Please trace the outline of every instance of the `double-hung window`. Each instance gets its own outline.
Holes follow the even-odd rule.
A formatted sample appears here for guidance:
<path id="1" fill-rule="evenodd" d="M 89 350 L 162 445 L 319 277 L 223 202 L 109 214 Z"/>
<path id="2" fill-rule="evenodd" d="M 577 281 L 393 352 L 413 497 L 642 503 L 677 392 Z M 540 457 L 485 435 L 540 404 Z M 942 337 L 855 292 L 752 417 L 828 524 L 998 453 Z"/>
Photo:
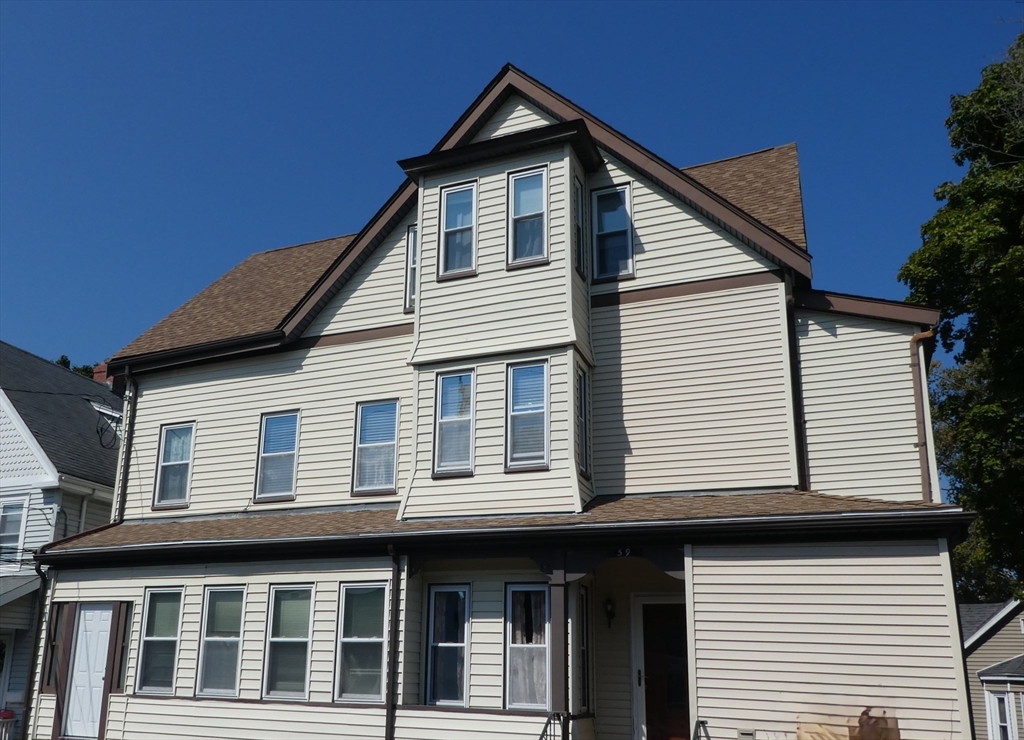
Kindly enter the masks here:
<path id="1" fill-rule="evenodd" d="M 543 466 L 547 464 L 548 442 L 548 362 L 508 366 L 508 382 L 509 394 L 507 428 L 506 433 L 508 442 L 507 467 L 511 468 Z"/>
<path id="2" fill-rule="evenodd" d="M 357 408 L 357 425 L 355 459 L 355 491 L 360 493 L 377 492 L 392 492 L 396 490 L 396 459 L 398 412 L 398 401 L 384 401 L 382 402 L 360 403 Z"/>
<path id="3" fill-rule="evenodd" d="M 265 695 L 272 697 L 306 699 L 309 658 L 309 642 L 311 626 L 312 587 L 274 586 L 271 590 L 271 609 L 265 673 Z"/>
<path id="4" fill-rule="evenodd" d="M 0 568 L 7 568 L 11 569 L 20 567 L 22 559 L 23 537 L 25 526 L 25 500 L 18 500 L 0 504 Z"/>
<path id="5" fill-rule="evenodd" d="M 367 584 L 363 585 L 342 585 L 341 590 L 341 624 L 339 628 L 339 661 L 338 698 L 342 700 L 369 701 L 383 701 L 386 648 L 385 618 L 387 599 L 387 586 L 383 584 Z"/>
<path id="6" fill-rule="evenodd" d="M 630 188 L 628 184 L 593 192 L 594 279 L 612 278 L 633 274 L 633 255 L 630 192 Z"/>
<path id="7" fill-rule="evenodd" d="M 472 459 L 474 372 L 470 370 L 440 374 L 437 381 L 437 397 L 435 441 L 435 457 L 434 468 L 436 473 L 467 473 L 472 471 Z"/>
<path id="8" fill-rule="evenodd" d="M 509 174 L 509 200 L 511 204 L 509 211 L 509 264 L 513 265 L 543 260 L 546 256 L 546 170 L 541 170 Z"/>
<path id="9" fill-rule="evenodd" d="M 548 645 L 548 627 L 549 619 L 547 586 L 533 585 L 509 585 L 507 596 L 506 633 L 506 684 L 508 708 L 546 709 L 548 705 L 548 670 L 549 666 Z"/>
<path id="10" fill-rule="evenodd" d="M 586 260 L 587 248 L 584 237 L 584 209 L 583 188 L 579 179 L 574 176 L 572 187 L 573 248 L 574 252 L 574 266 L 578 274 L 585 279 L 586 273 Z"/>
<path id="11" fill-rule="evenodd" d="M 173 694 L 182 600 L 182 589 L 149 589 L 146 593 L 146 600 L 143 621 L 143 633 L 139 674 L 137 690 L 141 692 L 162 693 Z"/>
<path id="12" fill-rule="evenodd" d="M 289 412 L 266 414 L 262 417 L 259 461 L 257 479 L 256 499 L 294 496 L 297 455 L 297 441 L 299 413 Z"/>
<path id="13" fill-rule="evenodd" d="M 195 423 L 185 423 L 163 426 L 161 432 L 160 447 L 158 460 L 156 505 L 185 505 L 188 501 L 189 481 L 194 445 Z"/>
<path id="14" fill-rule="evenodd" d="M 429 640 L 427 686 L 427 704 L 466 705 L 466 660 L 468 653 L 469 586 L 463 585 L 435 585 L 430 588 L 429 611 Z"/>
<path id="15" fill-rule="evenodd" d="M 406 273 L 405 310 L 410 311 L 414 310 L 416 299 L 417 276 L 418 242 L 418 228 L 415 224 L 408 227 L 406 238 L 406 247 L 407 251 L 406 262 Z"/>
<path id="16" fill-rule="evenodd" d="M 988 724 L 988 733 L 990 740 L 1018 740 L 1016 714 L 1013 693 L 998 693 L 986 691 L 986 705 Z M 1024 699 L 1022 699 L 1022 707 L 1024 707 Z"/>
<path id="17" fill-rule="evenodd" d="M 476 183 L 471 183 L 442 190 L 442 214 L 440 276 L 453 275 L 472 272 L 475 267 L 475 231 Z"/>
<path id="18" fill-rule="evenodd" d="M 581 367 L 577 366 L 576 372 L 575 419 L 577 431 L 577 446 L 576 453 L 578 469 L 585 473 L 589 472 L 589 392 L 588 373 Z"/>
<path id="19" fill-rule="evenodd" d="M 244 598 L 244 589 L 240 587 L 211 587 L 206 590 L 202 633 L 198 695 L 237 696 L 240 655 L 241 630 Z"/>

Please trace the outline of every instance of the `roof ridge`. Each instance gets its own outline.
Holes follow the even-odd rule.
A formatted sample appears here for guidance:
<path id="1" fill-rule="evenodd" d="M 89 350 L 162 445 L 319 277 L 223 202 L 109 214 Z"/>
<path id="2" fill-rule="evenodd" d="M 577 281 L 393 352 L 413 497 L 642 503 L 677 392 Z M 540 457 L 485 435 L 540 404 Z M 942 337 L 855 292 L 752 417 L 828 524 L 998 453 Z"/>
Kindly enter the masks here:
<path id="1" fill-rule="evenodd" d="M 726 162 L 789 147 L 791 146 L 796 147 L 797 143 L 793 141 L 787 143 L 761 149 L 745 153 L 708 161 L 692 165 L 689 165 L 678 168 L 682 171 L 696 169 L 702 167 Z"/>
<path id="2" fill-rule="evenodd" d="M 268 249 L 252 253 L 250 257 L 258 255 L 281 251 L 328 242 L 349 237 L 355 237 L 358 232 L 344 234 L 290 245 Z"/>
<path id="3" fill-rule="evenodd" d="M 105 383 L 98 382 L 92 378 L 82 375 L 69 368 L 64 367 L 53 360 L 50 360 L 34 353 L 5 341 L 0 340 L 0 344 L 34 358 L 53 367 L 70 374 L 70 375 L 97 386 L 103 387 L 105 390 L 109 390 Z M 5 387 L 1 381 L 0 387 Z"/>

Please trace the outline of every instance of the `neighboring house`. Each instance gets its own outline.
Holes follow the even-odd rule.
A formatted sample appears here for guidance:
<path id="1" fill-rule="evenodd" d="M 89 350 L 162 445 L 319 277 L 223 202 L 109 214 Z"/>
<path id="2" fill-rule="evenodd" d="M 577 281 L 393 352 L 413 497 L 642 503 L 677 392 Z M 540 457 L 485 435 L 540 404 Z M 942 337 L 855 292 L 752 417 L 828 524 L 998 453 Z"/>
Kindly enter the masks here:
<path id="1" fill-rule="evenodd" d="M 399 162 L 409 177 L 358 234 L 253 255 L 110 359 L 110 371 L 125 375 L 130 401 L 114 526 L 48 546 L 37 556 L 53 573 L 31 729 L 33 738 L 373 738 L 395 740 L 572 737 L 614 740 L 684 738 L 703 720 L 712 738 L 968 738 L 971 727 L 948 551 L 971 517 L 939 502 L 924 375 L 935 310 L 812 289 L 795 147 L 787 146 L 680 171 L 529 76 L 507 65 L 428 154 Z"/>
<path id="2" fill-rule="evenodd" d="M 961 604 L 959 608 L 967 670 L 967 678 L 972 701 L 973 719 L 977 740 L 1024 740 L 1024 602 L 1012 600 L 998 604 Z"/>
<path id="3" fill-rule="evenodd" d="M 118 431 L 122 402 L 108 387 L 6 343 L 0 341 L 0 667 L 0 707 L 12 709 L 21 718 L 37 627 L 39 578 L 32 558 L 34 550 L 48 543 L 110 522 L 118 447 Z"/>

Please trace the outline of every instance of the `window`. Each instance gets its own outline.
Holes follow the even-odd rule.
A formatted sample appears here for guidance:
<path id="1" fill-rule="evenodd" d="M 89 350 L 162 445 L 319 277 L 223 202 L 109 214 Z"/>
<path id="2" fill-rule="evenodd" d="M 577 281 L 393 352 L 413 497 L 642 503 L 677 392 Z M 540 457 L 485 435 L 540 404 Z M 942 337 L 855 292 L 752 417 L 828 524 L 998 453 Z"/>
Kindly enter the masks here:
<path id="1" fill-rule="evenodd" d="M 628 184 L 611 189 L 593 192 L 594 246 L 594 279 L 611 278 L 633 274 L 633 264 L 630 201 L 630 189 Z"/>
<path id="2" fill-rule="evenodd" d="M 509 366 L 508 377 L 509 395 L 507 428 L 508 454 L 507 464 L 508 468 L 544 466 L 547 460 L 547 362 Z"/>
<path id="3" fill-rule="evenodd" d="M 576 392 L 575 407 L 577 434 L 577 447 L 576 452 L 578 469 L 586 474 L 589 470 L 589 400 L 588 373 L 581 367 L 577 366 L 576 373 Z"/>
<path id="4" fill-rule="evenodd" d="M 442 193 L 442 242 L 441 246 L 440 275 L 449 275 L 472 272 L 475 266 L 474 243 L 476 183 L 445 189 Z"/>
<path id="5" fill-rule="evenodd" d="M 407 251 L 406 274 L 405 310 L 411 311 L 415 308 L 417 277 L 418 239 L 418 232 L 417 225 L 413 224 L 407 230 L 406 247 Z"/>
<path id="6" fill-rule="evenodd" d="M 271 598 L 272 604 L 265 673 L 265 696 L 304 699 L 306 695 L 312 591 L 311 587 L 272 587 Z"/>
<path id="7" fill-rule="evenodd" d="M 582 711 L 590 710 L 591 660 L 591 648 L 590 644 L 591 634 L 589 589 L 585 586 L 580 586 L 580 592 L 578 618 L 578 632 L 580 664 L 580 704 Z"/>
<path id="8" fill-rule="evenodd" d="M 341 589 L 341 624 L 339 628 L 339 663 L 338 697 L 343 700 L 383 701 L 385 662 L 385 611 L 387 588 L 384 584 L 343 585 Z"/>
<path id="9" fill-rule="evenodd" d="M 194 423 L 168 425 L 162 428 L 158 463 L 156 505 L 183 505 L 187 504 L 195 427 Z"/>
<path id="10" fill-rule="evenodd" d="M 13 568 L 19 568 L 22 560 L 22 554 L 23 535 L 25 520 L 25 500 L 19 500 L 0 504 L 0 567 Z"/>
<path id="11" fill-rule="evenodd" d="M 144 618 L 144 630 L 138 684 L 138 692 L 173 693 L 182 597 L 181 589 L 147 590 Z"/>
<path id="12" fill-rule="evenodd" d="M 428 629 L 429 639 L 427 704 L 466 705 L 466 676 L 465 665 L 467 652 L 469 586 L 431 586 L 429 607 L 430 623 Z"/>
<path id="13" fill-rule="evenodd" d="M 994 693 L 986 691 L 988 727 L 988 733 L 991 740 L 1017 740 L 1017 725 L 1013 697 L 1013 693 Z"/>
<path id="14" fill-rule="evenodd" d="M 227 588 L 210 588 L 206 590 L 200 661 L 200 673 L 197 694 L 206 695 L 237 696 L 244 589 L 239 587 Z"/>
<path id="15" fill-rule="evenodd" d="M 438 375 L 435 441 L 435 472 L 441 473 L 456 472 L 472 472 L 473 407 L 474 375 L 472 371 L 471 370 Z"/>
<path id="16" fill-rule="evenodd" d="M 264 414 L 262 422 L 257 491 L 256 498 L 276 498 L 293 496 L 297 455 L 296 455 L 298 420 L 298 412 Z"/>
<path id="17" fill-rule="evenodd" d="M 573 238 L 574 266 L 580 276 L 586 278 L 586 247 L 583 226 L 584 221 L 583 200 L 583 189 L 580 180 L 574 177 L 572 191 Z"/>
<path id="18" fill-rule="evenodd" d="M 508 259 L 510 264 L 533 262 L 546 258 L 545 217 L 546 191 L 545 170 L 535 171 L 509 175 L 509 199 L 511 206 L 509 210 L 509 252 Z"/>
<path id="19" fill-rule="evenodd" d="M 509 585 L 508 590 L 506 624 L 506 671 L 507 708 L 546 708 L 548 704 L 548 591 L 546 586 L 530 585 Z"/>
<path id="20" fill-rule="evenodd" d="M 392 492 L 396 490 L 396 451 L 398 408 L 398 401 L 363 403 L 357 405 L 357 424 L 354 479 L 356 492 Z"/>

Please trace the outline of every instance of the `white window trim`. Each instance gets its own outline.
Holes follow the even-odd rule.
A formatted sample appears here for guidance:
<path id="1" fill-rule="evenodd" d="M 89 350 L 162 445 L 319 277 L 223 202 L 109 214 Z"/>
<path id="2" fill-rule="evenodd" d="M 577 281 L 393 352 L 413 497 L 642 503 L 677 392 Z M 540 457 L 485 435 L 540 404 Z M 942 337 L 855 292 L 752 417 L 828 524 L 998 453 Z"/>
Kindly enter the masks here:
<path id="1" fill-rule="evenodd" d="M 474 469 L 475 447 L 475 397 L 476 387 L 475 380 L 476 372 L 475 368 L 437 372 L 435 383 L 434 455 L 433 464 L 433 472 L 440 475 L 453 474 L 472 474 Z M 440 435 L 442 403 L 442 379 L 446 377 L 465 375 L 470 374 L 469 445 L 469 460 L 467 466 L 457 467 L 441 467 L 439 463 L 440 453 Z"/>
<path id="2" fill-rule="evenodd" d="M 577 442 L 577 470 L 589 476 L 591 463 L 590 446 L 590 372 L 581 364 L 577 364 L 575 369 L 574 386 L 574 420 L 579 426 Z"/>
<path id="3" fill-rule="evenodd" d="M 257 464 L 254 501 L 270 501 L 291 499 L 295 498 L 297 487 L 297 468 L 299 456 L 299 445 L 301 426 L 301 410 L 294 409 L 281 411 L 266 412 L 261 415 L 257 455 Z M 290 492 L 266 494 L 260 494 L 262 466 L 264 457 L 282 456 L 286 454 L 293 454 L 292 485 Z M 264 455 L 263 451 L 266 429 L 266 422 L 268 418 L 287 416 L 296 416 L 296 425 L 294 449 L 292 453 L 271 453 Z"/>
<path id="4" fill-rule="evenodd" d="M 19 534 L 15 549 L 15 560 L 7 563 L 0 561 L 0 571 L 8 572 L 21 570 L 24 556 L 25 544 L 27 529 L 27 524 L 30 512 L 30 497 L 26 495 L 0 498 L 0 516 L 3 509 L 9 506 L 20 505 L 21 511 L 21 521 Z"/>
<path id="5" fill-rule="evenodd" d="M 144 599 L 144 606 L 140 634 L 140 647 L 139 651 L 136 681 L 136 694 L 171 695 L 175 693 L 181 637 L 181 630 L 185 599 L 184 587 L 145 588 Z M 175 649 L 172 672 L 172 684 L 170 689 L 143 688 L 142 683 L 144 672 L 144 663 L 146 643 L 150 641 L 157 641 L 166 642 L 173 639 L 175 643 Z M 150 596 L 154 593 L 179 593 L 179 611 L 177 621 L 177 634 L 175 638 L 159 637 L 146 637 L 146 630 L 150 605 Z"/>
<path id="6" fill-rule="evenodd" d="M 196 696 L 231 697 L 237 698 L 239 694 L 242 647 L 242 640 L 244 633 L 247 586 L 207 586 L 204 590 L 203 610 L 199 640 L 200 644 L 196 686 Z M 231 692 L 219 690 L 206 690 L 202 688 L 203 682 L 204 660 L 207 640 L 222 642 L 235 641 L 238 647 L 237 654 L 237 662 L 235 674 L 235 690 Z M 224 592 L 226 591 L 237 591 L 242 593 L 242 607 L 238 638 L 208 638 L 206 634 L 207 622 L 209 614 L 209 597 L 212 592 Z"/>
<path id="7" fill-rule="evenodd" d="M 1004 698 L 1007 710 L 1008 736 L 1009 740 L 1018 740 L 1015 693 L 1009 690 L 995 691 L 986 687 L 985 691 L 988 737 L 992 740 L 999 740 L 1000 736 L 998 730 L 998 709 L 997 702 L 999 698 Z M 1024 712 L 1024 697 L 1021 698 L 1022 710 Z"/>
<path id="8" fill-rule="evenodd" d="M 165 424 L 160 427 L 160 435 L 157 456 L 156 478 L 152 506 L 156 508 L 168 507 L 172 508 L 188 506 L 190 501 L 191 482 L 194 466 L 195 449 L 198 425 L 196 421 L 188 421 Z M 160 501 L 162 475 L 164 450 L 166 441 L 166 435 L 169 430 L 177 429 L 191 427 L 191 439 L 187 464 L 188 470 L 186 480 L 185 499 L 178 501 Z M 181 465 L 185 462 L 175 462 L 168 465 Z"/>
<path id="9" fill-rule="evenodd" d="M 471 629 L 471 588 L 468 584 L 430 584 L 428 588 L 427 650 L 426 671 L 427 669 L 426 692 L 427 705 L 435 706 L 468 706 L 469 696 L 469 676 Z M 433 668 L 434 650 L 438 645 L 459 646 L 459 643 L 433 643 L 434 631 L 433 627 L 435 595 L 440 592 L 464 592 L 464 640 L 461 644 L 463 648 L 463 701 L 439 700 L 433 699 Z"/>
<path id="10" fill-rule="evenodd" d="M 297 583 L 295 584 L 277 584 L 270 587 L 267 612 L 266 635 L 264 648 L 262 694 L 263 698 L 270 699 L 292 701 L 307 701 L 309 697 L 312 656 L 312 647 L 313 639 L 312 628 L 314 619 L 316 591 L 314 583 Z M 286 692 L 272 693 L 268 689 L 270 648 L 272 642 L 303 642 L 307 643 L 306 660 L 306 668 L 304 680 L 304 691 L 300 694 L 296 692 Z M 283 590 L 308 590 L 310 594 L 309 622 L 307 626 L 307 638 L 272 638 L 273 607 L 276 592 Z"/>
<path id="11" fill-rule="evenodd" d="M 591 218 L 592 232 L 591 236 L 592 244 L 591 254 L 593 267 L 593 280 L 611 280 L 635 275 L 635 253 L 634 234 L 632 217 L 631 184 L 627 182 L 616 186 L 598 189 L 591 192 Z M 627 243 L 629 247 L 629 269 L 625 272 L 599 275 L 597 271 L 598 267 L 598 238 L 599 234 L 597 223 L 598 216 L 597 199 L 600 195 L 617 191 L 625 192 L 625 202 L 627 217 Z"/>
<path id="12" fill-rule="evenodd" d="M 581 277 L 586 281 L 587 273 L 586 257 L 588 251 L 586 247 L 585 216 L 584 208 L 585 198 L 585 191 L 581 180 L 574 174 L 572 180 L 572 218 L 573 256 L 574 268 Z"/>
<path id="13" fill-rule="evenodd" d="M 507 233 L 506 237 L 507 251 L 506 258 L 508 266 L 521 266 L 548 262 L 549 258 L 549 214 L 548 166 L 544 166 L 508 173 L 506 194 L 507 202 Z M 541 255 L 516 259 L 514 255 L 514 225 L 516 218 L 515 214 L 514 191 L 515 180 L 540 174 L 542 178 L 542 209 L 539 213 L 542 220 L 542 227 L 543 247 Z M 522 217 L 539 215 L 536 212 L 520 216 Z"/>
<path id="14" fill-rule="evenodd" d="M 404 310 L 408 312 L 414 312 L 418 293 L 419 271 L 420 261 L 418 257 L 419 245 L 418 224 L 411 224 L 406 231 L 406 254 Z"/>
<path id="15" fill-rule="evenodd" d="M 374 581 L 370 582 L 350 582 L 340 584 L 339 604 L 337 634 L 338 634 L 335 683 L 336 687 L 335 700 L 340 701 L 379 704 L 384 701 L 388 677 L 389 639 L 390 639 L 389 626 L 390 583 L 385 581 Z M 379 695 L 344 694 L 343 689 L 342 675 L 343 663 L 343 651 L 345 643 L 378 643 L 382 644 L 381 690 Z M 382 638 L 344 638 L 345 595 L 347 590 L 354 588 L 384 588 L 384 602 Z"/>
<path id="16" fill-rule="evenodd" d="M 506 468 L 510 470 L 531 469 L 547 469 L 550 463 L 550 362 L 545 359 L 513 363 L 508 364 L 506 368 L 506 385 L 507 393 L 505 433 L 506 437 Z M 535 411 L 517 413 L 513 411 L 513 370 L 521 368 L 543 365 L 544 369 L 544 460 L 536 460 L 513 462 L 513 451 L 512 420 L 514 415 L 535 414 Z"/>
<path id="17" fill-rule="evenodd" d="M 399 435 L 401 404 L 399 399 L 385 399 L 373 401 L 358 402 L 356 412 L 356 423 L 355 427 L 352 478 L 352 489 L 354 493 L 364 494 L 373 493 L 395 493 L 398 489 L 398 477 Z M 392 445 L 395 449 L 393 471 L 393 485 L 389 487 L 359 487 L 359 450 L 368 447 L 381 447 Z M 373 443 L 361 444 L 359 441 L 361 429 L 361 419 L 363 407 L 393 404 L 395 408 L 395 418 L 394 441 L 390 443 Z"/>
<path id="18" fill-rule="evenodd" d="M 477 268 L 478 190 L 478 184 L 475 180 L 470 182 L 466 182 L 443 187 L 441 191 L 439 220 L 438 224 L 439 246 L 437 269 L 437 276 L 441 278 L 475 274 Z M 446 236 L 448 231 L 445 227 L 447 198 L 451 193 L 461 192 L 469 189 L 472 193 L 472 203 L 471 212 L 472 216 L 471 233 L 471 266 L 460 270 L 444 271 L 446 248 Z M 453 229 L 452 231 L 463 230 L 464 229 Z"/>
<path id="19" fill-rule="evenodd" d="M 535 583 L 519 583 L 506 585 L 505 632 L 505 666 L 504 673 L 505 695 L 505 704 L 507 709 L 546 710 L 551 707 L 551 636 L 550 632 L 551 610 L 551 597 L 549 585 L 537 582 Z M 545 595 L 545 646 L 544 644 L 546 678 L 545 682 L 546 694 L 545 704 L 516 704 L 511 701 L 511 652 L 513 648 L 512 641 L 512 594 L 516 591 L 543 591 Z"/>

